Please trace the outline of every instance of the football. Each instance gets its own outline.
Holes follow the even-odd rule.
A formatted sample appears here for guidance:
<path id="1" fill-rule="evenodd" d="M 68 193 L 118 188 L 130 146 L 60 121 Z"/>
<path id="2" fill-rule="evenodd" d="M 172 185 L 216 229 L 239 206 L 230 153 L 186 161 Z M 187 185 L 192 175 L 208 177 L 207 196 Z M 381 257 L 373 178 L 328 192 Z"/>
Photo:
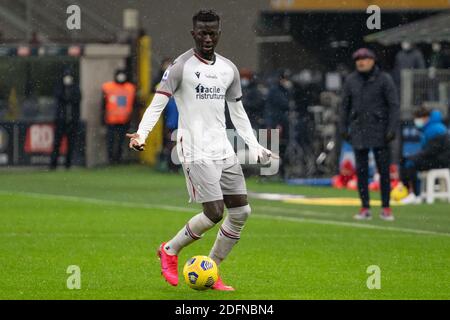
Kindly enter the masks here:
<path id="1" fill-rule="evenodd" d="M 187 285 L 193 289 L 198 290 L 205 290 L 211 288 L 218 279 L 218 268 L 215 262 L 210 258 L 206 256 L 194 256 L 187 261 L 183 269 L 183 274 Z"/>

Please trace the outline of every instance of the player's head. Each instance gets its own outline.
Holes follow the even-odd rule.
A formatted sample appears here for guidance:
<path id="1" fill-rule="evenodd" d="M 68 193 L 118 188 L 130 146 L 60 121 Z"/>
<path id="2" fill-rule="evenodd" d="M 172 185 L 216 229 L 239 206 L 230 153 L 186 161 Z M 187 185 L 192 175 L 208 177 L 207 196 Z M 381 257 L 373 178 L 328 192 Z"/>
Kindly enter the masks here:
<path id="1" fill-rule="evenodd" d="M 195 43 L 196 49 L 202 56 L 206 58 L 210 58 L 213 56 L 215 48 L 217 45 L 220 37 L 221 31 L 220 17 L 217 13 L 212 10 L 201 10 L 195 14 L 192 19 L 193 21 L 193 29 L 191 33 Z"/>
<path id="2" fill-rule="evenodd" d="M 352 57 L 355 62 L 356 68 L 359 72 L 364 73 L 370 72 L 373 68 L 375 63 L 376 57 L 374 53 L 374 52 L 369 49 L 365 48 L 361 48 L 354 52 Z"/>
<path id="3" fill-rule="evenodd" d="M 427 106 L 423 105 L 421 106 L 413 112 L 414 119 L 414 123 L 416 127 L 420 129 L 424 127 L 428 122 L 430 117 L 431 111 Z"/>

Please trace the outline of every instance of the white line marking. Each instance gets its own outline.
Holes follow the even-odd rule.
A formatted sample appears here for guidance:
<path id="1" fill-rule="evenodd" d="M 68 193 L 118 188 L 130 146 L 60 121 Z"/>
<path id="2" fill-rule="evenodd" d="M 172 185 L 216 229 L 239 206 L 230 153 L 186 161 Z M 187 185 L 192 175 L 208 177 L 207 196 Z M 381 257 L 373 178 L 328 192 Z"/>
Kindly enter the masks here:
<path id="1" fill-rule="evenodd" d="M 275 216 L 260 214 L 255 214 L 254 217 L 261 218 L 269 218 L 275 220 L 280 220 L 296 222 L 301 222 L 317 224 L 331 225 L 340 226 L 360 228 L 367 229 L 373 229 L 387 231 L 392 231 L 399 232 L 420 234 L 431 235 L 436 235 L 441 236 L 450 237 L 449 233 L 438 232 L 425 230 L 394 227 L 388 227 L 377 225 L 367 224 L 363 224 L 348 222 L 330 220 L 314 219 L 297 217 Z"/>
<path id="2" fill-rule="evenodd" d="M 163 209 L 175 211 L 188 212 L 197 212 L 198 210 L 182 207 L 167 205 L 163 205 L 157 204 L 157 205 L 142 203 L 138 203 L 123 201 L 106 200 L 102 199 L 85 197 L 63 195 L 49 194 L 40 193 L 24 192 L 12 192 L 8 191 L 0 190 L 0 194 L 15 195 L 20 195 L 34 198 L 51 200 L 56 199 L 75 202 L 82 202 L 95 204 L 102 205 L 109 205 L 127 207 L 134 208 L 157 209 Z"/>
<path id="3" fill-rule="evenodd" d="M 100 205 L 109 205 L 133 208 L 155 209 L 159 209 L 183 212 L 198 212 L 198 209 L 184 207 L 156 204 L 134 203 L 135 202 L 107 200 L 85 197 L 61 195 L 26 192 L 15 192 L 0 190 L 0 194 L 13 195 L 19 195 L 41 199 L 58 199 L 68 201 L 90 203 Z M 254 214 L 253 217 L 262 219 L 279 220 L 308 223 L 340 226 L 367 229 L 419 234 L 450 237 L 450 233 L 431 231 L 425 230 L 383 226 L 376 225 L 355 223 L 330 220 L 315 219 L 296 217 L 279 216 L 260 214 Z M 283 211 L 264 206 L 264 210 L 270 210 L 274 212 Z M 303 211 L 297 210 L 295 211 L 303 214 Z M 313 214 L 309 211 L 304 212 L 308 214 Z"/>

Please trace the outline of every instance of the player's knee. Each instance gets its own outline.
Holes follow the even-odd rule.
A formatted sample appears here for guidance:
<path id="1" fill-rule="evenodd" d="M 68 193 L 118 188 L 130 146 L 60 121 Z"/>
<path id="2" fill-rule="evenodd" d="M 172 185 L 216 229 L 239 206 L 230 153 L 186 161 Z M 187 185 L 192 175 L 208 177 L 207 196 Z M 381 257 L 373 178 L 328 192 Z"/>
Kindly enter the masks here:
<path id="1" fill-rule="evenodd" d="M 204 204 L 204 213 L 212 222 L 216 223 L 216 224 L 222 220 L 224 211 L 224 205 L 223 201 L 216 201 L 206 204 L 208 205 Z"/>
<path id="2" fill-rule="evenodd" d="M 249 216 L 251 212 L 251 208 L 247 203 L 247 205 L 239 207 L 232 208 L 228 208 L 228 214 L 231 222 L 238 225 L 242 225 L 245 223 Z"/>
<path id="3" fill-rule="evenodd" d="M 222 226 L 222 228 L 235 235 L 239 239 L 242 231 L 247 220 L 251 212 L 250 206 L 248 204 L 240 207 L 228 208 L 228 214 L 226 219 Z"/>

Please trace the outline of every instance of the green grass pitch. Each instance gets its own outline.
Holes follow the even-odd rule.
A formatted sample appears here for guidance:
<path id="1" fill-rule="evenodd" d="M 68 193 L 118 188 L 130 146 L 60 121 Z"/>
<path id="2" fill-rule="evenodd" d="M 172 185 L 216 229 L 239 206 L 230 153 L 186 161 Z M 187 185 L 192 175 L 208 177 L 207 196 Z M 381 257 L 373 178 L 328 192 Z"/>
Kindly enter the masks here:
<path id="1" fill-rule="evenodd" d="M 200 206 L 187 203 L 184 177 L 180 175 L 162 174 L 141 166 L 51 172 L 31 170 L 0 170 L 0 299 L 450 299 L 450 205 L 445 203 L 426 205 L 394 207 L 397 220 L 393 223 L 382 221 L 377 217 L 379 208 L 373 208 L 374 218 L 371 222 L 354 222 L 351 218 L 357 208 L 296 205 L 270 201 L 250 199 L 253 212 L 240 241 L 220 269 L 224 280 L 236 288 L 236 292 L 194 291 L 185 286 L 181 273 L 182 266 L 189 257 L 200 254 L 208 255 L 216 235 L 217 227 L 207 233 L 203 239 L 183 250 L 180 256 L 180 286 L 172 287 L 163 281 L 155 253 L 159 243 L 168 239 L 195 213 L 200 211 Z M 248 190 L 256 192 L 298 193 L 313 196 L 356 196 L 355 192 L 313 187 L 295 187 L 273 182 L 263 183 L 253 178 L 248 180 Z M 78 265 L 81 270 L 81 290 L 69 290 L 66 286 L 68 265 Z M 381 289 L 368 290 L 366 282 L 369 275 L 366 271 L 371 264 L 381 268 Z"/>

